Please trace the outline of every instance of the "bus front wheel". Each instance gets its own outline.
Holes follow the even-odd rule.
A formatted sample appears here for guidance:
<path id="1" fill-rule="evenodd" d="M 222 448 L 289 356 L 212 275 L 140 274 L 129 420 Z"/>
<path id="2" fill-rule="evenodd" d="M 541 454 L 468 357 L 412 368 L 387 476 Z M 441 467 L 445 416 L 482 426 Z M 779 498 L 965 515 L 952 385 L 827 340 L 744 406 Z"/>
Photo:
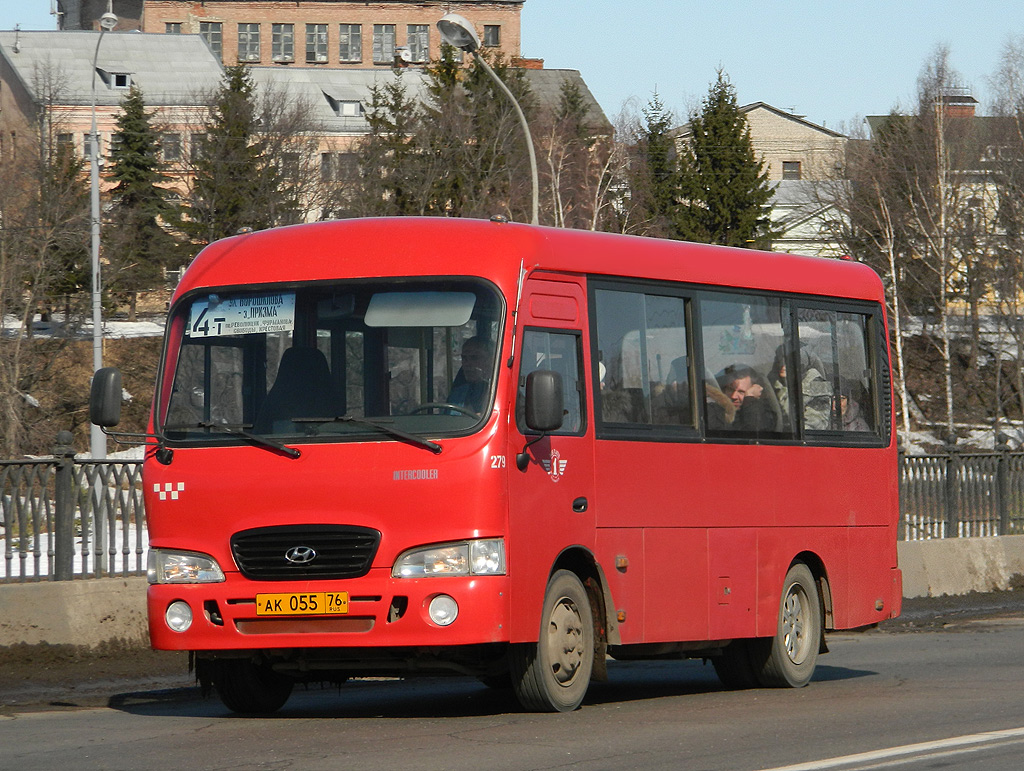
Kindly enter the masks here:
<path id="1" fill-rule="evenodd" d="M 524 708 L 542 712 L 565 712 L 575 710 L 581 703 L 589 686 L 594 656 L 594 630 L 591 606 L 586 590 L 578 577 L 570 571 L 559 570 L 550 578 L 544 598 L 540 635 L 538 643 L 513 645 L 509 655 L 512 682 L 517 698 Z"/>
<path id="2" fill-rule="evenodd" d="M 225 659 L 214 662 L 214 686 L 221 701 L 231 711 L 241 714 L 262 714 L 275 712 L 283 706 L 291 694 L 294 681 L 275 672 L 268 665 L 258 665 L 247 659 Z"/>
<path id="3" fill-rule="evenodd" d="M 776 635 L 763 641 L 765 655 L 759 674 L 760 683 L 766 687 L 802 687 L 810 681 L 816 665 L 822 632 L 822 608 L 815 579 L 806 564 L 799 563 L 792 566 L 787 573 L 780 602 Z"/>

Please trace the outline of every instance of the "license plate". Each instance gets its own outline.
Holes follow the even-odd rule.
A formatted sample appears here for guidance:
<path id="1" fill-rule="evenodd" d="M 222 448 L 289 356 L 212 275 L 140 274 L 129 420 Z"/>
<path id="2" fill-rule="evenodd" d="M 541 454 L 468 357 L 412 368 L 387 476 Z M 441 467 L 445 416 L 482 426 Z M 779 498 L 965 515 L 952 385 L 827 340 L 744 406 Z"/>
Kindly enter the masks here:
<path id="1" fill-rule="evenodd" d="M 261 616 L 325 615 L 347 614 L 349 610 L 349 592 L 317 592 L 315 593 L 288 593 L 256 594 L 256 615 Z"/>

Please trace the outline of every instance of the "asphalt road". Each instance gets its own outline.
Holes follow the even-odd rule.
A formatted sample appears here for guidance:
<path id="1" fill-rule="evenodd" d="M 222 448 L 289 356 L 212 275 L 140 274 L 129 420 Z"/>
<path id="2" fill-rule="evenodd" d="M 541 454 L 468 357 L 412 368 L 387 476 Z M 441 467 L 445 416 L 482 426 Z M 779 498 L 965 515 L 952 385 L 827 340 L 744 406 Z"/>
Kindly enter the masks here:
<path id="1" fill-rule="evenodd" d="M 903 620 L 870 633 L 831 635 L 831 653 L 821 659 L 814 681 L 806 689 L 725 691 L 710 668 L 699 662 L 612 663 L 610 683 L 594 684 L 582 709 L 564 716 L 521 713 L 510 697 L 469 680 L 353 681 L 340 688 L 298 691 L 280 713 L 270 718 L 233 717 L 213 698 L 203 701 L 193 687 L 116 693 L 102 706 L 60 706 L 51 700 L 0 709 L 0 768 L 28 771 L 63 767 L 109 769 L 173 766 L 200 769 L 531 769 L 700 769 L 704 771 L 754 769 L 972 769 L 1017 771 L 1024 748 L 1024 605 L 1018 593 L 909 605 Z"/>

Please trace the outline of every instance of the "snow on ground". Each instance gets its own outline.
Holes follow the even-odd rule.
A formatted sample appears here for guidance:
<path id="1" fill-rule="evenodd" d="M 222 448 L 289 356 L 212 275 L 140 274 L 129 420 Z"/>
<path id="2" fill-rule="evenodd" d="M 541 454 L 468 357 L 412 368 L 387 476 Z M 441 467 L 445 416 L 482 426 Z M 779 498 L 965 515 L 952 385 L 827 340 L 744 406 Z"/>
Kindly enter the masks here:
<path id="1" fill-rule="evenodd" d="M 148 546 L 148 531 L 144 528 L 140 530 L 133 522 L 126 526 L 118 519 L 115 532 L 105 536 L 108 563 L 103 575 L 119 575 L 126 571 L 131 572 L 145 570 Z M 23 552 L 11 545 L 11 552 L 0 555 L 0 579 L 25 577 L 48 576 L 51 571 L 49 552 L 51 533 L 40 533 L 36 542 L 32 543 L 28 552 Z M 96 569 L 97 549 L 94 533 L 90 533 L 88 548 L 90 554 L 83 554 L 85 549 L 81 535 L 76 535 L 73 572 L 74 576 L 93 575 Z M 34 552 L 37 548 L 40 554 L 37 561 Z M 0 544 L 4 540 L 0 529 Z"/>
<path id="2" fill-rule="evenodd" d="M 103 337 L 110 339 L 149 337 L 161 337 L 164 332 L 164 317 L 158 316 L 132 322 L 116 319 L 104 319 L 102 325 Z M 36 316 L 31 323 L 32 335 L 39 338 L 60 337 L 71 337 L 77 339 L 92 339 L 93 329 L 91 319 L 78 324 L 70 325 L 65 324 L 62 316 L 55 315 L 50 321 L 42 321 Z M 24 332 L 20 319 L 9 315 L 4 317 L 2 327 L 4 336 L 15 336 Z"/>

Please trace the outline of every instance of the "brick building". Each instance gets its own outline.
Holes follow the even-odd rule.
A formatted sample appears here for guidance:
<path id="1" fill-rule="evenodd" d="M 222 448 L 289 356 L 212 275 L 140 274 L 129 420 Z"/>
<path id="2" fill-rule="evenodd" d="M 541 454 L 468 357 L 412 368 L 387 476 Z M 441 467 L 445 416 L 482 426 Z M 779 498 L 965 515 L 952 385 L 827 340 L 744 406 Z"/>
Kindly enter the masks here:
<path id="1" fill-rule="evenodd" d="M 474 23 L 483 45 L 514 61 L 520 58 L 520 13 L 524 0 L 463 0 L 457 3 L 438 0 L 378 0 L 374 3 L 352 0 L 113 0 L 113 11 L 119 18 L 118 30 L 137 29 L 149 33 L 200 34 L 226 67 L 237 63 L 272 66 L 294 65 L 352 69 L 392 66 L 397 58 L 415 66 L 439 57 L 441 41 L 435 23 L 447 12 L 459 13 Z M 106 10 L 106 0 L 59 0 L 61 29 L 94 29 L 100 15 Z"/>

